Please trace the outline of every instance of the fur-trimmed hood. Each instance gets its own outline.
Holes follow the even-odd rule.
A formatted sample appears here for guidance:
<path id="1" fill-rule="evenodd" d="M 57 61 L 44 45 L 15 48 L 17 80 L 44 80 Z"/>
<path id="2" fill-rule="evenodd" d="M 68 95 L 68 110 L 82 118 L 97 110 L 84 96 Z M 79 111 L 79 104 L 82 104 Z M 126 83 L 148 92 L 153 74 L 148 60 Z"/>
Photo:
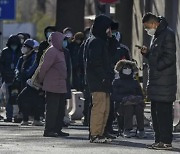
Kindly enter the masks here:
<path id="1" fill-rule="evenodd" d="M 137 68 L 137 66 L 135 62 L 128 60 L 123 59 L 123 60 L 118 61 L 115 66 L 114 70 L 116 71 L 114 72 L 120 72 L 122 70 L 123 66 L 128 65 L 132 66 L 133 71 L 135 71 Z"/>

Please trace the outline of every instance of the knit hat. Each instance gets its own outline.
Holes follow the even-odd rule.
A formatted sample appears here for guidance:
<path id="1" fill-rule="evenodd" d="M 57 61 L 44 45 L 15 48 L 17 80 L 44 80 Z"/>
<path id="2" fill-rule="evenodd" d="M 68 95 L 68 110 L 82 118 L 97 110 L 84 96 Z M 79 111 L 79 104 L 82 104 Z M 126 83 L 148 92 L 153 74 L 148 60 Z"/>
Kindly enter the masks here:
<path id="1" fill-rule="evenodd" d="M 24 43 L 24 45 L 28 47 L 33 49 L 35 44 L 33 39 L 27 39 Z"/>

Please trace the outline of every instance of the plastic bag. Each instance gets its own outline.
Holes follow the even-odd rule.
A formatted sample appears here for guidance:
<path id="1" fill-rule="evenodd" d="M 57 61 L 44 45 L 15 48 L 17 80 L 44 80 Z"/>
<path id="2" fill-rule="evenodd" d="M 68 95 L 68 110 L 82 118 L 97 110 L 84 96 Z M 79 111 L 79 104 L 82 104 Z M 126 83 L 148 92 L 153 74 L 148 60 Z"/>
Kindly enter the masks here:
<path id="1" fill-rule="evenodd" d="M 179 125 L 178 124 L 180 120 L 180 103 L 179 105 L 180 101 L 180 100 L 178 100 L 174 102 L 174 113 L 173 126 Z"/>
<path id="2" fill-rule="evenodd" d="M 4 104 L 8 101 L 9 97 L 8 87 L 6 83 L 4 81 L 0 89 L 0 90 L 2 93 L 0 95 L 1 95 L 0 99 Z"/>

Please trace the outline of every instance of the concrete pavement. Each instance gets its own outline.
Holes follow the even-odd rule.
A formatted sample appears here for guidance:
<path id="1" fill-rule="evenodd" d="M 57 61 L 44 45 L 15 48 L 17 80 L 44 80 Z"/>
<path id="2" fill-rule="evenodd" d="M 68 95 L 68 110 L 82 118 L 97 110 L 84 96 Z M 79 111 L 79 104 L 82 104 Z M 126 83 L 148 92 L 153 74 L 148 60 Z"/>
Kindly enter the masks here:
<path id="1" fill-rule="evenodd" d="M 174 134 L 174 138 L 173 145 L 174 149 L 171 151 L 166 151 L 160 150 L 162 151 L 151 150 L 146 148 L 146 144 L 150 144 L 153 143 L 153 133 L 150 128 L 146 128 L 148 139 L 139 139 L 135 138 L 127 139 L 119 137 L 112 142 L 108 143 L 102 144 L 89 143 L 88 136 L 88 128 L 83 126 L 79 123 L 76 123 L 64 129 L 65 132 L 69 132 L 71 136 L 64 138 L 59 137 L 57 138 L 48 138 L 42 136 L 44 127 L 40 126 L 20 126 L 17 124 L 0 122 L 0 154 L 39 154 L 43 153 L 44 154 L 52 154 L 50 153 L 57 154 L 157 154 L 155 153 L 164 154 L 180 154 L 180 133 Z"/>

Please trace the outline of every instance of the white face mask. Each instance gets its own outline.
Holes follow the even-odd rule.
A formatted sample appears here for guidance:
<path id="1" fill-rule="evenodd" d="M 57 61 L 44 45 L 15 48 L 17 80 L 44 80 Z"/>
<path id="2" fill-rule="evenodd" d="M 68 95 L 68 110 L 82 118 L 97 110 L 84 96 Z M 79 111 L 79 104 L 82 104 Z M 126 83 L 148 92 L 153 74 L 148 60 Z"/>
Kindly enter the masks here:
<path id="1" fill-rule="evenodd" d="M 126 68 L 122 70 L 122 73 L 126 75 L 130 75 L 132 72 L 133 71 L 129 68 Z"/>
<path id="2" fill-rule="evenodd" d="M 154 35 L 156 31 L 156 29 L 148 29 L 146 30 L 148 35 L 153 36 L 154 36 Z"/>
<path id="3" fill-rule="evenodd" d="M 30 51 L 29 50 L 28 48 L 23 46 L 21 49 L 22 54 L 26 54 Z"/>
<path id="4" fill-rule="evenodd" d="M 65 36 L 69 38 L 73 37 L 73 34 L 71 32 L 67 32 L 66 34 L 65 32 Z"/>

